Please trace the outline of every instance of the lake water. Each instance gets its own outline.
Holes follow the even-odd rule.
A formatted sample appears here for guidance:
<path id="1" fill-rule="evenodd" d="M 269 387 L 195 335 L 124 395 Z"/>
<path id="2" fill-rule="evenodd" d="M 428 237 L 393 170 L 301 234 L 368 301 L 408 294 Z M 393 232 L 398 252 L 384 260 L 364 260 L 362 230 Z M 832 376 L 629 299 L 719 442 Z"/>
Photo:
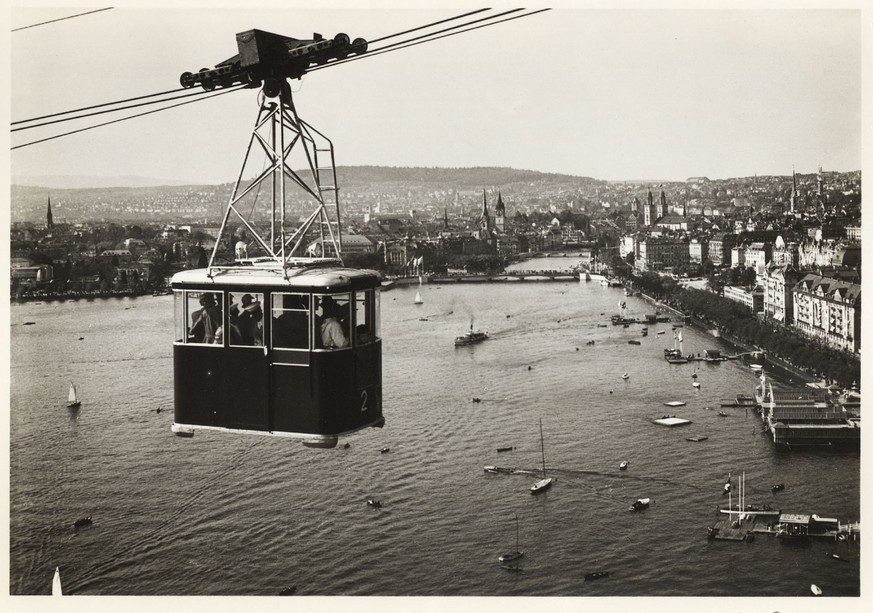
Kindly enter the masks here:
<path id="1" fill-rule="evenodd" d="M 383 294 L 385 428 L 350 435 L 334 450 L 313 450 L 286 439 L 202 432 L 187 440 L 172 435 L 172 296 L 11 306 L 10 593 L 47 594 L 55 566 L 60 566 L 66 592 L 83 595 L 272 595 L 292 583 L 301 595 L 464 596 L 808 596 L 813 582 L 829 596 L 859 595 L 860 544 L 814 540 L 798 547 L 764 535 L 749 543 L 707 541 L 706 528 L 716 522 L 725 478 L 746 473 L 747 502 L 848 521 L 860 518 L 860 453 L 856 451 L 776 451 L 763 433 L 760 418 L 752 411 L 728 408 L 729 417 L 718 416 L 718 399 L 752 392 L 756 375 L 739 361 L 700 365 L 700 390 L 691 387 L 694 365 L 669 365 L 662 350 L 672 344 L 669 324 L 653 325 L 645 338 L 637 327 L 600 327 L 625 299 L 631 316 L 652 311 L 646 303 L 595 283 L 504 282 L 423 287 L 424 305 L 412 304 L 417 287 L 395 289 Z M 527 492 L 541 471 L 539 421 L 543 424 L 547 471 L 558 480 L 548 492 L 534 497 Z M 517 573 L 499 567 L 497 556 L 515 548 L 515 515 L 525 556 Z M 454 348 L 452 340 L 472 322 L 492 336 L 477 346 Z M 702 331 L 685 328 L 685 351 L 726 348 Z M 69 381 L 76 381 L 84 403 L 75 414 L 64 407 Z M 650 422 L 666 412 L 692 420 L 692 425 L 670 429 Z M 631 501 L 651 497 L 651 507 L 642 513 L 627 512 Z M 93 527 L 74 532 L 73 520 L 92 514 Z M 487 464 L 517 468 L 516 474 L 483 473 Z M 610 578 L 585 582 L 585 572 L 611 571 Z M 675 410 L 662 405 L 671 399 L 688 402 Z M 367 506 L 368 496 L 382 500 L 381 510 Z M 709 436 L 705 442 L 685 441 L 691 433 Z M 784 481 L 786 490 L 772 494 L 771 485 Z M 848 559 L 848 564 L 825 556 L 829 551 Z M 628 471 L 617 470 L 622 459 L 631 461 Z"/>

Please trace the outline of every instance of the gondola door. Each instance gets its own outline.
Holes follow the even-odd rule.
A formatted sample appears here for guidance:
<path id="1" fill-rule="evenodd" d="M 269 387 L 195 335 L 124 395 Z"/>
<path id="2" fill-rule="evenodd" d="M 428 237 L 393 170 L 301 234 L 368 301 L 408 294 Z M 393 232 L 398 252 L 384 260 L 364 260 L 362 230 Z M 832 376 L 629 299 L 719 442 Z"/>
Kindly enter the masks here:
<path id="1" fill-rule="evenodd" d="M 310 293 L 274 292 L 271 296 L 270 322 L 270 338 L 268 355 L 269 369 L 269 423 L 271 431 L 298 433 L 318 433 L 321 427 L 314 401 L 311 377 L 311 356 Z"/>
<path id="2" fill-rule="evenodd" d="M 227 293 L 227 302 L 224 339 L 225 406 L 230 410 L 225 419 L 229 426 L 236 429 L 266 431 L 270 429 L 269 416 L 269 371 L 265 332 L 267 314 L 263 293 L 238 291 Z"/>

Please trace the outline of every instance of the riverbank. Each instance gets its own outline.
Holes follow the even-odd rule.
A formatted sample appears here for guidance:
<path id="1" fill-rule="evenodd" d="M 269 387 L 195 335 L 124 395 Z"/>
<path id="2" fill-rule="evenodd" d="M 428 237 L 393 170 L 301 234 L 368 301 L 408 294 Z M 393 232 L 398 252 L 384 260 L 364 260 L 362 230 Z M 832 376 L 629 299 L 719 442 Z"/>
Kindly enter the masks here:
<path id="1" fill-rule="evenodd" d="M 742 352 L 761 352 L 765 357 L 765 361 L 769 367 L 768 373 L 773 374 L 780 379 L 793 383 L 797 380 L 801 383 L 814 382 L 818 379 L 812 374 L 796 367 L 758 347 L 744 342 L 729 333 L 719 330 L 716 337 Z M 640 292 L 639 296 L 650 302 L 658 308 L 664 309 L 688 321 L 690 325 L 710 333 L 712 329 L 699 319 L 686 315 L 672 306 L 665 304 L 646 294 Z"/>

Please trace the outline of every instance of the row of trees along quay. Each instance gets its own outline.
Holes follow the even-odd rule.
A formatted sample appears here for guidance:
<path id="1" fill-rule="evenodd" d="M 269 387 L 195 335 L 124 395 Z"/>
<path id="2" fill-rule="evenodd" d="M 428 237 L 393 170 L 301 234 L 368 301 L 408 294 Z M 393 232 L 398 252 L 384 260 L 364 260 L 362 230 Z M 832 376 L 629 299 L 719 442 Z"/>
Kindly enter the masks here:
<path id="1" fill-rule="evenodd" d="M 794 366 L 835 382 L 842 387 L 848 387 L 860 381 L 860 360 L 854 356 L 826 346 L 811 339 L 800 337 L 788 328 L 771 320 L 761 320 L 747 307 L 710 291 L 681 287 L 675 279 L 650 272 L 630 276 L 630 282 L 641 291 L 680 311 L 710 324 L 721 331 L 788 362 Z"/>

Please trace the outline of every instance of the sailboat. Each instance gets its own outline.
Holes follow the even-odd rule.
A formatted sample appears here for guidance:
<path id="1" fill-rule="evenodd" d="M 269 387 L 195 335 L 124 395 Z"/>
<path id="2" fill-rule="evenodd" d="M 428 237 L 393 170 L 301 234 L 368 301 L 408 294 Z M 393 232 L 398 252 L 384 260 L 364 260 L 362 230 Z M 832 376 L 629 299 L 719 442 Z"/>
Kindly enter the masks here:
<path id="1" fill-rule="evenodd" d="M 536 494 L 546 490 L 546 489 L 550 488 L 553 482 L 553 478 L 546 476 L 544 450 L 544 443 L 542 427 L 542 421 L 540 418 L 541 445 L 543 469 L 543 478 L 536 482 L 530 489 L 531 494 Z"/>
<path id="2" fill-rule="evenodd" d="M 71 381 L 68 395 L 68 399 L 67 408 L 78 408 L 81 404 L 75 385 Z"/>
<path id="3" fill-rule="evenodd" d="M 515 551 L 508 553 L 500 555 L 498 559 L 500 563 L 514 562 L 518 560 L 524 556 L 524 552 L 519 549 L 519 533 L 518 518 L 517 513 L 515 517 L 516 521 L 516 547 Z"/>
<path id="4" fill-rule="evenodd" d="M 52 583 L 52 592 L 51 592 L 53 596 L 59 596 L 63 595 L 61 582 L 59 570 L 59 567 L 56 567 L 53 578 Z"/>
<path id="5" fill-rule="evenodd" d="M 419 305 L 424 303 L 423 302 L 421 295 L 422 279 L 420 275 L 419 277 L 419 289 L 416 293 L 414 304 L 415 304 Z"/>

